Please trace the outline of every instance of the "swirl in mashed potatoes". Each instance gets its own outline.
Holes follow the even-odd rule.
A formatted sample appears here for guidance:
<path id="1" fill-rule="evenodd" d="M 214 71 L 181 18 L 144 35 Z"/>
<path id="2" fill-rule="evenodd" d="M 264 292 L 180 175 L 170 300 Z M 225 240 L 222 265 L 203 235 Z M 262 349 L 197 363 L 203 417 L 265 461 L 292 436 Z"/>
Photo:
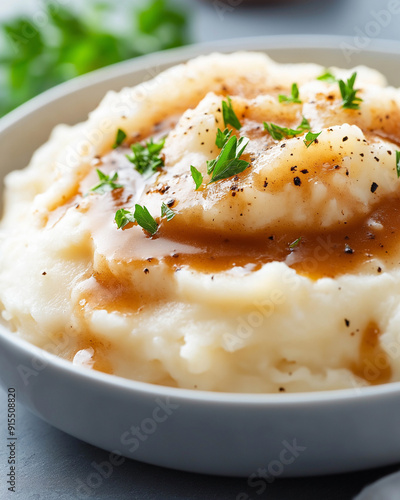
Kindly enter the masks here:
<path id="1" fill-rule="evenodd" d="M 259 53 L 203 56 L 163 72 L 156 79 L 120 93 L 110 92 L 86 122 L 73 127 L 59 126 L 26 169 L 9 174 L 6 179 L 4 216 L 0 228 L 0 307 L 4 319 L 18 335 L 78 365 L 140 381 L 191 389 L 247 393 L 317 391 L 400 381 L 400 181 L 398 174 L 400 91 L 387 86 L 383 75 L 362 66 L 350 71 L 332 68 L 335 79 L 318 80 L 325 68 L 312 64 L 280 65 Z M 211 183 L 210 162 L 218 158 L 222 148 L 216 144 L 217 132 L 225 129 L 223 106 L 229 104 L 241 127 L 227 123 L 229 138 L 248 138 L 248 143 L 237 159 L 247 168 Z M 133 146 L 159 143 L 165 136 L 165 142 L 157 157 L 159 161 L 151 175 L 142 175 L 131 159 Z M 121 209 L 133 215 L 138 205 L 147 209 L 156 229 L 150 231 L 133 219 L 118 229 L 114 215 Z M 338 80 L 346 82 L 355 71 L 357 104 L 353 109 L 344 107 Z M 92 190 L 99 183 L 98 171 L 115 182 L 104 190 Z M 281 138 L 271 133 L 263 123 L 276 125 L 286 131 Z M 197 169 L 203 181 L 197 190 L 190 167 Z M 290 96 L 296 82 L 299 98 L 285 100 L 278 96 Z M 161 206 L 168 207 L 171 218 L 161 214 Z M 315 134 L 311 143 L 306 139 L 309 132 Z M 124 133 L 115 145 L 118 129 Z M 298 131 L 305 119 L 308 126 Z"/>

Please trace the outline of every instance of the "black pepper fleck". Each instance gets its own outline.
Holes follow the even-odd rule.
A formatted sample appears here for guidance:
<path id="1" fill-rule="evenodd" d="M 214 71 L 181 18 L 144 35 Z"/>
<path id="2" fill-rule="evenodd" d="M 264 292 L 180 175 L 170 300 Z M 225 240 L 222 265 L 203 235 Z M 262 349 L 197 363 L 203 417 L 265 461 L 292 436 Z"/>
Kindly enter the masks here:
<path id="1" fill-rule="evenodd" d="M 353 254 L 354 252 L 354 250 L 347 244 L 346 243 L 344 252 L 347 254 Z"/>
<path id="2" fill-rule="evenodd" d="M 300 186 L 301 184 L 301 179 L 299 177 L 295 177 L 293 180 L 293 181 L 296 186 Z"/>
<path id="3" fill-rule="evenodd" d="M 375 193 L 376 189 L 377 191 L 378 186 L 379 185 L 375 182 L 373 182 L 371 186 L 371 193 Z"/>

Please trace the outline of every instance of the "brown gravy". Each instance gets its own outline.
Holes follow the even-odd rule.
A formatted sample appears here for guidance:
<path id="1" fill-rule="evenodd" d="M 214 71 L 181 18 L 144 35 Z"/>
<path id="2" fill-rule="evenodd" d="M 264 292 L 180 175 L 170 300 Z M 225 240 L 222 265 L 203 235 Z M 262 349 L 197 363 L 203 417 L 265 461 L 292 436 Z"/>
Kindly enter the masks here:
<path id="1" fill-rule="evenodd" d="M 351 366 L 351 371 L 357 376 L 363 379 L 370 385 L 378 385 L 390 382 L 392 376 L 392 372 L 387 354 L 380 345 L 379 340 L 381 333 L 380 329 L 375 322 L 370 322 L 363 333 L 359 349 L 359 361 Z"/>
<path id="2" fill-rule="evenodd" d="M 113 222 L 115 212 L 121 205 L 121 201 L 117 198 L 112 202 L 111 196 L 102 202 L 102 209 L 92 211 L 93 225 L 105 225 L 106 216 L 108 219 L 107 227 L 102 227 L 102 235 L 107 237 L 109 254 L 118 249 L 117 260 L 138 264 L 150 269 L 153 265 L 163 261 L 173 270 L 178 270 L 184 266 L 205 273 L 215 273 L 228 270 L 234 267 L 246 267 L 251 270 L 257 270 L 264 264 L 275 261 L 285 262 L 299 273 L 314 279 L 325 277 L 333 278 L 342 274 L 359 271 L 363 265 L 377 258 L 381 264 L 374 267 L 374 272 L 379 273 L 384 269 L 400 264 L 400 243 L 398 236 L 400 229 L 400 196 L 396 195 L 380 201 L 373 210 L 360 220 L 351 224 L 338 224 L 335 228 L 327 230 L 318 228 L 313 232 L 292 231 L 272 232 L 264 231 L 250 236 L 234 235 L 228 238 L 213 231 L 198 230 L 185 224 L 184 218 L 178 215 L 170 221 L 158 220 L 159 226 L 157 233 L 151 237 L 136 225 L 130 224 L 120 231 Z M 376 229 L 370 225 L 371 221 L 381 224 L 382 228 Z"/>
<path id="3" fill-rule="evenodd" d="M 291 232 L 273 233 L 265 232 L 249 237 L 226 238 L 215 233 L 197 232 L 186 227 L 182 232 L 178 216 L 168 223 L 163 221 L 155 237 L 188 245 L 194 249 L 192 253 L 182 253 L 163 257 L 170 266 L 178 267 L 187 266 L 202 272 L 212 273 L 227 270 L 233 267 L 252 265 L 253 270 L 258 269 L 264 264 L 274 261 L 285 262 L 299 273 L 315 279 L 323 277 L 333 277 L 350 272 L 356 272 L 361 265 L 375 258 L 389 266 L 400 263 L 397 258 L 400 246 L 398 236 L 400 229 L 400 196 L 394 196 L 383 201 L 371 212 L 360 221 L 351 225 L 342 224 L 333 230 L 318 230 L 307 233 L 299 232 Z M 372 229 L 369 224 L 370 219 L 383 225 L 383 229 Z M 379 273 L 382 269 L 377 266 L 375 271 Z M 294 243 L 300 238 L 298 245 Z"/>

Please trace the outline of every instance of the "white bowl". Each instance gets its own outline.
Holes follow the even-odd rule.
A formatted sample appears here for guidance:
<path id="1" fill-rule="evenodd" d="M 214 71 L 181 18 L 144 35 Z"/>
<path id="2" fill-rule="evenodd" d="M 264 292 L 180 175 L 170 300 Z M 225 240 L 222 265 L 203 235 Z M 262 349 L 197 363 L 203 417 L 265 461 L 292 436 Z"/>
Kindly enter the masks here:
<path id="1" fill-rule="evenodd" d="M 260 395 L 214 393 L 164 387 L 133 381 L 77 367 L 18 338 L 4 327 L 0 327 L 0 379 L 4 388 L 15 387 L 18 399 L 34 413 L 56 427 L 87 442 L 113 452 L 149 463 L 189 471 L 215 474 L 249 476 L 255 487 L 259 473 L 265 477 L 310 475 L 343 472 L 400 462 L 400 383 L 372 387 L 315 393 Z M 397 70 L 400 60 L 400 43 L 374 41 L 374 49 L 352 54 L 351 61 L 346 60 L 348 53 L 343 43 L 354 45 L 354 41 L 340 38 L 307 36 L 287 36 L 240 40 L 189 47 L 140 58 L 105 69 L 60 86 L 42 95 L 0 120 L 1 175 L 26 165 L 34 150 L 46 140 L 52 127 L 58 123 L 74 123 L 84 119 L 108 90 L 134 85 L 152 77 L 163 69 L 199 54 L 217 50 L 226 52 L 244 49 L 266 51 L 276 60 L 284 62 L 317 62 L 325 65 L 350 66 L 366 64 L 382 71 L 393 85 L 400 86 L 400 75 Z"/>

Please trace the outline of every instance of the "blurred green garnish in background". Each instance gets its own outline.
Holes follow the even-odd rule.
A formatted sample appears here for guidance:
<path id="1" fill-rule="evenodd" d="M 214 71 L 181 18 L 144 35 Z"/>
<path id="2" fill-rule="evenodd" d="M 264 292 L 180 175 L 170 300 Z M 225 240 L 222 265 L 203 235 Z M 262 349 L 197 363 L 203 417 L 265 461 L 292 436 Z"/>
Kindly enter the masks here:
<path id="1" fill-rule="evenodd" d="M 1 116 L 48 88 L 74 77 L 105 66 L 154 51 L 181 46 L 187 42 L 187 14 L 169 0 L 146 0 L 140 9 L 125 8 L 123 12 L 118 2 L 82 2 L 79 10 L 64 7 L 55 0 L 44 2 L 32 17 L 21 16 L 11 21 L 0 24 L 0 33 L 3 39 L 0 48 L 0 116 Z"/>

